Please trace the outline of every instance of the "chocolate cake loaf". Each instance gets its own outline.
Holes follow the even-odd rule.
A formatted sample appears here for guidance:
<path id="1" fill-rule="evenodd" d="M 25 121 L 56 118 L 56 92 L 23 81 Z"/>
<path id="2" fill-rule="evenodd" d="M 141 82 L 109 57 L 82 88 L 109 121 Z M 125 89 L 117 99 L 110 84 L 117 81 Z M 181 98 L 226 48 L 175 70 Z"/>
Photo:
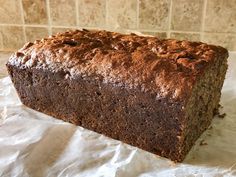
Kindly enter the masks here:
<path id="1" fill-rule="evenodd" d="M 105 31 L 74 30 L 62 33 L 27 44 L 9 58 L 7 66 L 10 75 L 22 103 L 31 108 L 63 120 L 89 129 L 148 151 L 171 159 L 175 161 L 182 161 L 197 139 L 210 124 L 220 100 L 221 90 L 227 68 L 227 60 L 228 54 L 227 50 L 221 47 L 198 42 L 181 41 L 170 39 L 161 40 L 156 37 L 144 37 L 133 34 L 127 35 Z"/>

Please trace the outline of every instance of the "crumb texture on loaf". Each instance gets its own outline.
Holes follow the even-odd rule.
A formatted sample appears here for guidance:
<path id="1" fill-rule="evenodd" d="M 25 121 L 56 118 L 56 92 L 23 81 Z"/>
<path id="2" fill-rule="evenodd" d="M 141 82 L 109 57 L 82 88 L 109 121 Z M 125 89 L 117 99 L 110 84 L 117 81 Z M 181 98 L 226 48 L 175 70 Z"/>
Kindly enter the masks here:
<path id="1" fill-rule="evenodd" d="M 26 106 L 71 123 L 78 125 L 159 155 L 170 158 L 175 161 L 182 161 L 197 139 L 206 128 L 210 125 L 214 112 L 218 107 L 222 87 L 227 67 L 227 60 L 228 54 L 227 50 L 221 47 L 198 42 L 180 41 L 172 39 L 161 40 L 155 37 L 148 37 L 138 36 L 134 34 L 126 35 L 112 32 L 102 31 L 75 30 L 66 32 L 27 44 L 10 58 L 7 64 L 8 70 L 15 87 L 21 100 Z"/>
<path id="2" fill-rule="evenodd" d="M 162 96 L 170 95 L 174 100 L 185 96 L 195 82 L 197 75 L 201 74 L 207 66 L 217 58 L 224 58 L 228 55 L 227 51 L 223 48 L 198 42 L 181 41 L 170 39 L 161 40 L 156 37 L 147 37 L 139 36 L 134 34 L 126 35 L 113 32 L 101 31 L 75 30 L 77 31 L 69 31 L 62 33 L 27 44 L 14 55 L 10 61 L 19 66 L 24 67 L 37 67 L 49 69 L 52 71 L 63 71 L 70 77 L 76 76 L 85 77 L 95 75 L 98 80 L 116 85 L 124 86 L 130 88 L 134 88 L 138 87 L 145 91 L 150 91 L 157 92 Z"/>

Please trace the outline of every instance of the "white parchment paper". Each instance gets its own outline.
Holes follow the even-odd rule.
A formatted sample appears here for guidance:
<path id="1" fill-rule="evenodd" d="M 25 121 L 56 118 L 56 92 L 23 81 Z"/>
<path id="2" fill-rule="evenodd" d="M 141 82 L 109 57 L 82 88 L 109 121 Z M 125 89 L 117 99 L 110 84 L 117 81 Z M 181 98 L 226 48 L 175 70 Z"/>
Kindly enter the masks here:
<path id="1" fill-rule="evenodd" d="M 0 80 L 0 176 L 24 177 L 33 176 L 59 176 L 63 177 L 67 176 L 86 177 L 100 176 L 109 177 L 125 177 L 170 176 L 236 176 L 236 53 L 231 53 L 229 60 L 229 68 L 223 89 L 221 103 L 224 107 L 221 111 L 228 115 L 224 118 L 215 118 L 212 124 L 212 128 L 206 131 L 199 139 L 183 163 L 176 164 L 169 160 L 117 141 L 96 133 L 53 118 L 25 107 L 19 100 L 12 84 L 8 77 Z"/>

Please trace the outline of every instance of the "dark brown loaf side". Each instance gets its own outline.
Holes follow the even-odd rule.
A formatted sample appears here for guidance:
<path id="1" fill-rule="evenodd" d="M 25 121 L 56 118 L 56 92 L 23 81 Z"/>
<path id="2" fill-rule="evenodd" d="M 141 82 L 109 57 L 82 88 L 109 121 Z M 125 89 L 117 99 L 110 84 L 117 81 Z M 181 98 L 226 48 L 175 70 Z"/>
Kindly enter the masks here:
<path id="1" fill-rule="evenodd" d="M 8 70 L 15 87 L 21 100 L 26 106 L 63 120 L 89 129 L 148 151 L 171 159 L 175 161 L 182 161 L 197 139 L 206 128 L 210 125 L 214 112 L 218 107 L 222 87 L 227 67 L 227 60 L 228 54 L 227 50 L 221 47 L 198 42 L 180 41 L 171 39 L 161 40 L 155 37 L 144 37 L 133 34 L 127 35 L 104 31 L 75 30 L 63 33 L 27 44 L 10 58 L 7 64 Z"/>

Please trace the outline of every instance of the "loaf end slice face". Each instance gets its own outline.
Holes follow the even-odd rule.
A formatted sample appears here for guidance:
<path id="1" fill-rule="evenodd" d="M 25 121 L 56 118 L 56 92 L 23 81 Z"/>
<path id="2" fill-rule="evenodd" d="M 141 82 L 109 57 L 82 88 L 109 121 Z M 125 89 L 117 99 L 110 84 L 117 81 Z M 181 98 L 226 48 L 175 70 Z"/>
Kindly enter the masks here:
<path id="1" fill-rule="evenodd" d="M 143 37 L 132 34 L 128 35 L 104 31 L 97 31 L 77 30 L 63 33 L 27 44 L 10 58 L 7 64 L 8 70 L 22 103 L 31 108 L 71 123 L 78 125 L 132 145 L 175 161 L 182 161 L 197 139 L 210 124 L 215 111 L 218 107 L 222 87 L 227 67 L 227 60 L 228 54 L 227 50 L 221 47 L 198 42 L 179 41 L 171 39 L 161 40 L 155 37 Z"/>

